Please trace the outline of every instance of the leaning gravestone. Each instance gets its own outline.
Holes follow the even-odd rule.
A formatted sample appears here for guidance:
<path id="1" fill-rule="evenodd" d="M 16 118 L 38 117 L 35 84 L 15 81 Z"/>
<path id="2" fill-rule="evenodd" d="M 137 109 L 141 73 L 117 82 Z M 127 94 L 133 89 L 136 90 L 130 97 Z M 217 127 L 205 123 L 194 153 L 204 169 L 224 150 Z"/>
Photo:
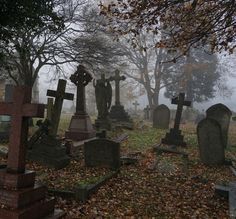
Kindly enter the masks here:
<path id="1" fill-rule="evenodd" d="M 154 109 L 153 114 L 153 128 L 167 129 L 169 128 L 170 116 L 170 111 L 168 107 L 166 105 L 162 104 L 158 106 Z"/>
<path id="2" fill-rule="evenodd" d="M 206 113 L 206 117 L 209 118 L 216 120 L 220 125 L 222 133 L 223 143 L 225 148 L 227 145 L 228 137 L 228 133 L 229 125 L 232 114 L 232 113 L 229 109 L 229 108 L 224 105 L 220 103 L 218 104 L 216 104 L 207 109 Z"/>
<path id="3" fill-rule="evenodd" d="M 210 118 L 206 118 L 201 121 L 200 122 L 197 127 L 198 145 L 199 147 L 200 159 L 204 164 L 209 165 L 218 165 L 223 164 L 225 160 L 225 156 L 224 147 L 221 128 L 220 124 L 215 120 Z"/>
<path id="4" fill-rule="evenodd" d="M 104 139 L 100 138 L 102 139 L 97 139 L 86 142 L 85 141 L 84 147 L 85 165 L 93 167 L 98 166 L 107 166 L 111 168 L 112 169 L 118 169 L 120 166 L 120 143 L 112 141 L 107 139 Z"/>

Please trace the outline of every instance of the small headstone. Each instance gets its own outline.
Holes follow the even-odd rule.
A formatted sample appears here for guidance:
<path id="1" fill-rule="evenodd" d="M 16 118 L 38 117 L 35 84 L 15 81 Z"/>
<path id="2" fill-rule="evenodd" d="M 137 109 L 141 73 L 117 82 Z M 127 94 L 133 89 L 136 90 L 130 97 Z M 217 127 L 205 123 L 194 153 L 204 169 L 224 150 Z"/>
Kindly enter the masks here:
<path id="1" fill-rule="evenodd" d="M 216 120 L 220 125 L 222 133 L 223 143 L 225 148 L 227 145 L 228 137 L 228 133 L 229 125 L 232 114 L 232 113 L 229 109 L 229 108 L 224 105 L 220 103 L 218 104 L 216 104 L 207 109 L 206 113 L 206 117 L 209 118 Z"/>
<path id="2" fill-rule="evenodd" d="M 136 115 L 137 113 L 137 107 L 140 105 L 137 101 L 137 100 L 133 103 L 134 107 L 134 111 Z"/>
<path id="3" fill-rule="evenodd" d="M 200 159 L 204 164 L 209 165 L 219 165 L 224 163 L 225 161 L 225 154 L 223 140 L 222 135 L 221 128 L 218 122 L 212 119 L 208 118 L 207 118 L 205 119 L 204 119 L 198 124 L 197 129 L 198 142 L 200 157 Z"/>
<path id="4" fill-rule="evenodd" d="M 107 139 L 96 139 L 88 142 L 85 142 L 84 146 L 84 150 L 85 162 L 86 166 L 94 167 L 99 166 L 107 166 L 111 168 L 112 169 L 118 169 L 120 166 L 120 144 L 117 142 L 112 141 Z"/>
<path id="5" fill-rule="evenodd" d="M 148 105 L 143 109 L 144 113 L 144 118 L 145 120 L 149 120 L 150 118 L 150 107 Z"/>
<path id="6" fill-rule="evenodd" d="M 166 105 L 162 104 L 158 106 L 154 109 L 153 116 L 153 128 L 167 129 L 169 128 L 170 116 L 170 111 L 168 107 Z"/>

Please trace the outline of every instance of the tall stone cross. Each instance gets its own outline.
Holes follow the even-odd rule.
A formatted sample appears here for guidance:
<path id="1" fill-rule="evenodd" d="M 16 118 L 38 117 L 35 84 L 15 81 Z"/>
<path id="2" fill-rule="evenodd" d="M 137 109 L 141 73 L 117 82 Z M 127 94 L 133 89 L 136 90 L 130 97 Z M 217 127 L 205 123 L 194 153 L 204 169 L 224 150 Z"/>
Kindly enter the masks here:
<path id="1" fill-rule="evenodd" d="M 137 99 L 133 104 L 135 108 L 135 113 L 137 113 L 137 107 L 140 105 L 137 101 Z"/>
<path id="2" fill-rule="evenodd" d="M 113 81 L 114 79 L 115 83 L 115 105 L 120 105 L 120 86 L 119 84 L 121 80 L 125 80 L 127 78 L 124 76 L 120 76 L 119 74 L 119 70 L 116 70 L 115 72 L 115 76 L 111 77 L 110 78 L 111 81 Z"/>
<path id="3" fill-rule="evenodd" d="M 10 102 L 0 102 L 0 115 L 6 115 L 11 116 L 11 126 L 9 143 L 9 147 L 7 163 L 7 171 L 10 173 L 23 173 L 25 170 L 25 160 L 26 148 L 24 135 L 26 132 L 28 124 L 28 117 L 39 117 L 44 118 L 44 104 L 31 104 L 31 87 L 26 87 L 20 86 L 22 87 L 15 87 L 13 94 L 13 101 L 9 103 Z"/>
<path id="4" fill-rule="evenodd" d="M 52 112 L 51 123 L 50 135 L 55 136 L 57 135 L 57 132 L 59 124 L 61 113 L 63 103 L 64 99 L 71 100 L 73 100 L 74 96 L 73 94 L 65 92 L 66 86 L 66 80 L 60 79 L 59 80 L 56 92 L 53 90 L 47 90 L 47 96 L 55 97 L 55 99 Z"/>
<path id="5" fill-rule="evenodd" d="M 150 108 L 148 104 L 144 109 L 145 117 L 145 119 L 149 120 L 150 118 Z"/>
<path id="6" fill-rule="evenodd" d="M 180 93 L 178 97 L 173 98 L 171 103 L 173 104 L 177 104 L 177 109 L 175 118 L 174 127 L 175 130 L 179 130 L 180 123 L 181 121 L 181 117 L 183 109 L 183 106 L 191 106 L 191 101 L 186 101 L 185 98 L 185 93 Z"/>
<path id="7" fill-rule="evenodd" d="M 77 87 L 77 91 L 76 108 L 76 113 L 74 114 L 86 114 L 86 106 L 85 91 L 85 87 L 88 83 L 92 81 L 92 77 L 90 73 L 87 71 L 83 65 L 79 65 L 77 68 L 77 71 L 73 74 L 72 74 L 70 78 L 71 82 L 75 84 Z"/>

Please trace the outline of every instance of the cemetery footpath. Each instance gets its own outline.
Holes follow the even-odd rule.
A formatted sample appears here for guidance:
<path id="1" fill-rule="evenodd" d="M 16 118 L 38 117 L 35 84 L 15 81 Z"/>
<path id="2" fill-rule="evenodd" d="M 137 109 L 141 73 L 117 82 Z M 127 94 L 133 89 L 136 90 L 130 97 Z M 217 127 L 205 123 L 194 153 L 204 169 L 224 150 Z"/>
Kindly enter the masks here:
<path id="1" fill-rule="evenodd" d="M 140 126 L 137 121 L 134 130 L 125 130 L 121 128 L 114 131 L 108 132 L 108 137 L 113 139 L 124 134 L 129 136 L 121 143 L 121 156 L 129 156 L 137 159 L 137 162 L 129 165 L 121 165 L 120 170 L 117 174 L 107 180 L 98 190 L 91 194 L 87 200 L 82 202 L 73 198 L 69 198 L 61 196 L 56 196 L 56 208 L 62 209 L 66 214 L 66 218 L 122 217 L 130 217 L 181 218 L 229 218 L 229 204 L 227 198 L 221 197 L 215 193 L 215 185 L 235 181 L 236 177 L 232 172 L 228 165 L 214 166 L 205 166 L 200 162 L 197 144 L 196 126 L 191 123 L 180 125 L 187 147 L 183 149 L 188 155 L 188 160 L 186 165 L 181 156 L 171 153 L 166 153 L 158 154 L 152 149 L 164 137 L 167 130 L 152 128 L 152 124 L 148 122 Z M 45 184 L 49 190 L 73 191 L 73 188 L 100 181 L 113 172 L 110 168 L 100 167 L 85 167 L 83 156 L 76 159 L 72 159 L 69 165 L 62 169 L 58 170 L 51 168 L 47 168 L 35 162 L 27 162 L 26 168 L 36 171 L 36 182 L 40 182 Z M 228 146 L 225 153 L 226 159 L 231 158 L 236 159 L 236 124 L 232 123 L 230 126 L 228 140 Z M 62 115 L 58 131 L 62 133 L 66 130 L 70 121 L 70 116 L 66 115 Z M 1 164 L 6 163 L 6 158 L 2 157 Z M 55 195 L 49 193 L 50 196 Z"/>

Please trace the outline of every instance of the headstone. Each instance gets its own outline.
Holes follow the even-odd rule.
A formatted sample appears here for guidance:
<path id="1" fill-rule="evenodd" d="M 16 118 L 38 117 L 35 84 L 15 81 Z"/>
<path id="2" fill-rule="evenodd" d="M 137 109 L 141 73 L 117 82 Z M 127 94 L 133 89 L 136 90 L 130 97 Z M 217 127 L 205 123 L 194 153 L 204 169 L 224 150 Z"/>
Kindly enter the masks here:
<path id="1" fill-rule="evenodd" d="M 93 83 L 95 90 L 96 103 L 98 114 L 98 116 L 95 122 L 95 126 L 99 129 L 105 129 L 110 130 L 111 128 L 111 122 L 109 116 L 109 110 L 111 105 L 112 97 L 112 87 L 111 87 L 109 79 L 105 79 L 105 74 L 101 74 L 101 79 L 96 80 L 96 84 L 94 79 Z"/>
<path id="2" fill-rule="evenodd" d="M 220 103 L 218 104 L 216 104 L 207 109 L 206 113 L 206 117 L 209 118 L 211 118 L 215 120 L 219 123 L 221 128 L 223 141 L 224 147 L 228 146 L 227 145 L 228 137 L 228 132 L 230 120 L 231 119 L 232 113 L 226 106 Z"/>
<path id="3" fill-rule="evenodd" d="M 136 115 L 137 113 L 137 107 L 140 105 L 137 101 L 137 100 L 133 103 L 134 107 L 134 111 Z"/>
<path id="4" fill-rule="evenodd" d="M 11 117 L 6 115 L 2 115 L 1 117 L 0 115 L 0 141 L 9 140 L 9 136 L 10 126 Z M 13 97 L 13 94 L 14 86 L 10 84 L 6 84 L 5 87 L 5 99 L 4 97 L 5 102 L 11 102 Z"/>
<path id="5" fill-rule="evenodd" d="M 94 129 L 93 128 L 91 120 L 89 116 L 86 111 L 86 103 L 85 92 L 85 88 L 89 82 L 91 82 L 92 78 L 91 74 L 87 71 L 85 67 L 81 65 L 79 65 L 75 73 L 71 75 L 70 79 L 77 87 L 77 88 L 76 111 L 74 115 L 72 116 L 68 130 L 65 134 L 66 138 L 79 141 L 95 137 L 96 134 Z"/>
<path id="6" fill-rule="evenodd" d="M 25 165 L 26 161 L 25 157 L 26 153 L 25 137 L 25 133 L 27 133 L 28 119 L 30 117 L 44 117 L 44 105 L 40 104 L 31 104 L 31 87 L 15 87 L 13 95 L 13 101 L 9 103 L 5 102 L 0 103 L 0 114 L 11 116 L 11 130 L 10 134 L 8 155 L 6 167 L 1 166 L 0 171 L 0 205 L 2 206 L 0 209 L 0 218 L 10 218 L 14 219 L 21 218 L 29 219 L 33 218 L 37 219 L 45 217 L 50 215 L 55 218 L 60 218 L 64 215 L 60 212 L 56 217 L 54 207 L 55 202 L 54 198 L 46 199 L 46 192 L 47 190 L 45 186 L 35 184 L 35 173 L 31 171 L 25 171 Z"/>
<path id="7" fill-rule="evenodd" d="M 148 104 L 144 109 L 143 112 L 144 110 L 144 118 L 145 120 L 149 120 L 150 118 L 150 108 Z"/>
<path id="8" fill-rule="evenodd" d="M 180 93 L 179 96 L 172 99 L 172 104 L 177 104 L 177 109 L 174 124 L 174 128 L 171 128 L 169 133 L 166 133 L 166 134 L 165 138 L 162 139 L 162 143 L 169 145 L 184 146 L 186 146 L 186 144 L 183 140 L 183 135 L 181 135 L 181 130 L 179 129 L 180 125 L 181 118 L 183 107 L 184 106 L 189 106 L 191 105 L 191 101 L 186 101 L 185 98 L 185 93 Z"/>
<path id="9" fill-rule="evenodd" d="M 86 166 L 94 167 L 99 166 L 107 166 L 111 168 L 112 169 L 118 169 L 120 166 L 120 143 L 116 142 L 106 139 L 100 138 L 102 139 L 97 139 L 89 141 L 90 142 L 85 142 L 84 146 L 84 150 L 85 162 Z"/>
<path id="10" fill-rule="evenodd" d="M 213 119 L 207 118 L 200 121 L 200 122 L 197 127 L 198 144 L 199 148 L 200 159 L 204 164 L 209 165 L 219 165 L 224 163 L 225 159 L 225 154 L 223 141 L 221 127 L 219 123 L 215 120 Z"/>
<path id="11" fill-rule="evenodd" d="M 70 159 L 66 152 L 66 148 L 62 144 L 61 140 L 57 138 L 57 134 L 63 102 L 64 99 L 73 100 L 73 94 L 67 93 L 65 92 L 66 86 L 66 81 L 61 79 L 60 79 L 57 87 L 57 91 L 49 90 L 46 95 L 56 97 L 53 106 L 52 105 L 53 101 L 50 99 L 48 100 L 47 113 L 47 118 L 39 127 L 39 128 L 31 138 L 29 142 L 28 158 L 31 160 L 36 161 L 44 165 L 58 169 L 62 168 L 68 165 L 70 161 Z"/>
<path id="12" fill-rule="evenodd" d="M 169 128 L 170 116 L 170 111 L 168 107 L 166 105 L 162 104 L 158 106 L 157 106 L 153 112 L 153 128 L 167 129 Z"/>
<path id="13" fill-rule="evenodd" d="M 115 81 L 115 106 L 114 104 L 111 108 L 110 114 L 110 118 L 114 120 L 114 121 L 121 122 L 132 123 L 132 122 L 129 115 L 128 114 L 125 110 L 123 105 L 121 105 L 120 100 L 120 81 L 124 81 L 126 79 L 125 76 L 120 76 L 118 70 L 115 71 L 115 76 L 111 77 L 110 78 L 111 81 Z"/>

